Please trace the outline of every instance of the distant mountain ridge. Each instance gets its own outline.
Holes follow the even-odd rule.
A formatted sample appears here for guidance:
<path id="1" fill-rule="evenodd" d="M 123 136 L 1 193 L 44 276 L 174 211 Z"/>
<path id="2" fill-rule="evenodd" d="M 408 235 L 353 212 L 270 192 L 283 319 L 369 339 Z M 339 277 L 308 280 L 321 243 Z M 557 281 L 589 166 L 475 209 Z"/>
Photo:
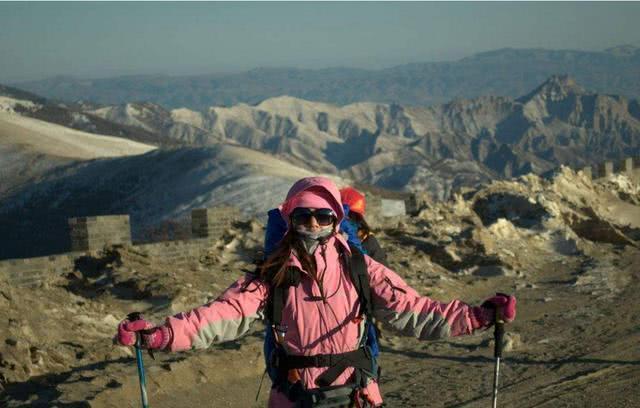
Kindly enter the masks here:
<path id="1" fill-rule="evenodd" d="M 169 111 L 157 105 L 132 103 L 93 110 L 88 114 L 131 126 L 138 126 L 158 134 L 161 139 L 187 145 L 210 145 L 224 141 L 267 152 L 300 166 L 395 190 L 427 190 L 440 199 L 446 197 L 453 188 L 491 179 L 516 176 L 530 172 L 541 174 L 562 164 L 578 167 L 603 161 L 640 154 L 640 104 L 621 96 L 600 94 L 588 91 L 570 76 L 552 76 L 532 91 L 518 98 L 487 96 L 471 99 L 458 99 L 446 104 L 424 107 L 414 107 L 395 104 L 358 103 L 341 106 L 284 96 L 268 99 L 255 106 L 240 104 L 230 107 L 212 107 L 203 113 L 182 108 Z"/>
<path id="2" fill-rule="evenodd" d="M 15 88 L 6 86 L 0 85 L 0 107 L 0 112 L 5 111 L 14 112 L 29 117 L 90 133 L 123 137 L 133 140 L 146 143 L 151 142 L 158 143 L 158 136 L 149 132 L 138 126 L 130 126 L 112 121 L 108 121 L 87 112 L 100 106 L 91 103 L 79 102 L 71 103 L 61 102 Z M 172 140 L 164 140 L 162 144 L 170 144 Z"/>
<path id="3" fill-rule="evenodd" d="M 129 76 L 91 80 L 68 77 L 56 77 L 38 81 L 16 83 L 17 87 L 51 98 L 72 101 L 82 100 L 105 104 L 121 104 L 134 101 L 149 101 L 170 109 L 186 107 L 192 110 L 204 111 L 211 106 L 228 106 L 240 103 L 255 104 L 266 99 L 282 95 L 342 105 L 363 101 L 420 106 L 446 102 L 456 98 L 473 98 L 485 95 L 492 95 L 516 97 L 522 95 L 553 74 L 568 74 L 589 89 L 601 93 L 618 94 L 633 98 L 640 97 L 640 48 L 627 45 L 611 48 L 601 52 L 570 50 L 524 49 L 503 49 L 481 53 L 452 62 L 413 63 L 380 70 L 344 68 L 311 69 L 261 68 L 235 74 L 187 76 Z"/>
<path id="4" fill-rule="evenodd" d="M 423 107 L 363 102 L 340 106 L 285 96 L 270 98 L 256 105 L 240 104 L 230 107 L 211 107 L 203 113 L 185 108 L 171 110 L 150 102 L 105 106 L 85 103 L 48 105 L 62 111 L 61 117 L 53 117 L 51 122 L 65 124 L 69 116 L 86 118 L 90 121 L 73 121 L 66 126 L 85 128 L 94 123 L 108 124 L 107 128 L 124 129 L 132 135 L 145 135 L 145 142 L 165 147 L 178 146 L 215 146 L 221 143 L 243 146 L 270 154 L 296 166 L 318 173 L 332 174 L 359 182 L 397 191 L 425 191 L 438 199 L 447 198 L 454 189 L 494 179 L 517 176 L 531 172 L 541 175 L 562 164 L 577 167 L 640 154 L 640 106 L 638 100 L 588 91 L 573 78 L 565 75 L 554 75 L 519 98 L 499 96 L 483 96 L 471 99 L 457 99 L 445 104 Z M 21 113 L 32 117 L 44 110 L 36 100 Z"/>

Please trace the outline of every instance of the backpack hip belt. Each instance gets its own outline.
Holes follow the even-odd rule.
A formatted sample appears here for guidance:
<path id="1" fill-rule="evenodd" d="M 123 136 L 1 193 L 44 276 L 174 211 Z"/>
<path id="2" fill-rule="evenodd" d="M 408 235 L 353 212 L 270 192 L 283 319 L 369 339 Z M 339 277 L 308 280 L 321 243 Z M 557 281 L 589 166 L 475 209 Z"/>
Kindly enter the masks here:
<path id="1" fill-rule="evenodd" d="M 349 367 L 359 370 L 371 371 L 373 357 L 367 347 L 361 347 L 357 349 L 349 352 L 332 354 L 321 354 L 309 356 L 305 356 L 289 355 L 282 353 L 271 363 L 279 370 L 286 371 L 293 369 L 317 367 L 330 367 L 324 373 L 317 378 L 316 385 L 323 387 L 328 386 L 334 382 L 342 372 Z"/>

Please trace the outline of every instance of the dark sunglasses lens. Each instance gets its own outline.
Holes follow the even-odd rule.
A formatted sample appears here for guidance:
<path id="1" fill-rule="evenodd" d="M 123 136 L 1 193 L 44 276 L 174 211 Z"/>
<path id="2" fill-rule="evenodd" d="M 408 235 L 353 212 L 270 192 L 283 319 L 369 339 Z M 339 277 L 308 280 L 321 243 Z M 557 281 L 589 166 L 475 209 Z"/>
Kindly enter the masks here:
<path id="1" fill-rule="evenodd" d="M 335 219 L 335 217 L 332 211 L 330 210 L 319 210 L 314 213 L 314 215 L 319 225 L 325 226 L 329 225 L 333 223 Z"/>
<path id="2" fill-rule="evenodd" d="M 299 212 L 294 212 L 292 215 L 292 219 L 293 223 L 298 225 L 305 224 L 309 223 L 312 215 L 311 212 L 297 211 Z"/>

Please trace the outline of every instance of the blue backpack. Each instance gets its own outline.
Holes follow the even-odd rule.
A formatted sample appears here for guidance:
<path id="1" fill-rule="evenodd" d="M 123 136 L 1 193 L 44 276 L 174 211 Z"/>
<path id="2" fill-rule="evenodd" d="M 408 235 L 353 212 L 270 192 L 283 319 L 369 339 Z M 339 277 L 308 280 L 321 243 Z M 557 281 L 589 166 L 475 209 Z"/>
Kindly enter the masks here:
<path id="1" fill-rule="evenodd" d="M 365 383 L 367 377 L 378 378 L 380 369 L 377 364 L 377 358 L 379 354 L 378 336 L 375 326 L 372 321 L 373 306 L 371 300 L 371 294 L 367 269 L 364 257 L 365 251 L 357 235 L 357 226 L 345 217 L 350 212 L 348 206 L 344 204 L 345 218 L 339 228 L 348 235 L 348 242 L 352 255 L 344 260 L 350 267 L 350 276 L 357 291 L 360 303 L 360 309 L 366 317 L 365 332 L 359 349 L 349 353 L 342 354 L 352 354 L 344 357 L 352 364 L 318 365 L 322 367 L 330 367 L 319 379 L 318 386 L 325 386 L 332 383 L 346 367 L 352 366 L 356 368 L 356 375 L 361 382 Z M 278 287 L 273 287 L 265 309 L 266 321 L 265 337 L 263 350 L 265 359 L 266 371 L 271 379 L 273 386 L 286 393 L 291 386 L 288 382 L 286 374 L 289 368 L 299 368 L 289 363 L 282 363 L 287 360 L 286 354 L 276 340 L 274 332 L 278 330 L 286 297 L 286 291 L 291 286 L 296 286 L 300 278 L 299 271 L 294 269 L 287 272 L 286 284 Z M 287 231 L 287 224 L 278 209 L 273 209 L 268 212 L 268 218 L 265 236 L 265 259 L 275 250 Z M 315 366 L 318 362 L 317 356 L 295 356 L 296 363 L 304 367 Z M 342 355 L 336 355 L 335 361 Z M 306 359 L 310 361 L 301 361 Z"/>

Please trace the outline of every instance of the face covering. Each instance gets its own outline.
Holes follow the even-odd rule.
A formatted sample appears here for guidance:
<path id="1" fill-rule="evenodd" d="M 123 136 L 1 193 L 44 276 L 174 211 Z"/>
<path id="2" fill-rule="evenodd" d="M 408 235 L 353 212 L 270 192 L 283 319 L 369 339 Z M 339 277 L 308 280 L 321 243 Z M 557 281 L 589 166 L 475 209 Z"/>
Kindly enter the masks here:
<path id="1" fill-rule="evenodd" d="M 317 230 L 313 231 L 308 230 L 305 225 L 301 225 L 296 228 L 297 234 L 303 245 L 309 255 L 313 254 L 315 250 L 323 239 L 328 237 L 332 234 L 333 230 L 333 225 L 329 225 L 321 228 Z"/>

